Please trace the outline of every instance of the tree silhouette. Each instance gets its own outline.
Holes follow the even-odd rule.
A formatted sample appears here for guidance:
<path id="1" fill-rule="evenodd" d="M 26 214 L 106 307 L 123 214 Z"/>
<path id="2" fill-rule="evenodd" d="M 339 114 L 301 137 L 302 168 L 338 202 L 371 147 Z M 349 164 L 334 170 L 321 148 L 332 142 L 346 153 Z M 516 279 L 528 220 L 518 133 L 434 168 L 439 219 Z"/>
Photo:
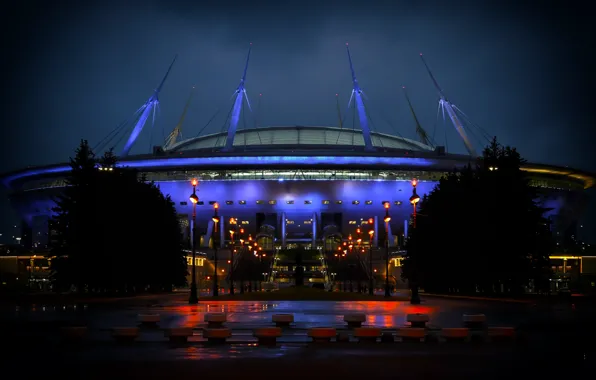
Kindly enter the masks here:
<path id="1" fill-rule="evenodd" d="M 57 290 L 65 290 L 74 285 L 79 292 L 108 293 L 127 293 L 145 291 L 171 290 L 172 285 L 181 285 L 185 283 L 186 265 L 182 245 L 182 237 L 173 203 L 168 196 L 164 196 L 153 183 L 148 183 L 133 170 L 116 166 L 117 160 L 112 151 L 107 152 L 97 161 L 87 142 L 83 140 L 70 164 L 72 169 L 66 180 L 68 185 L 56 201 L 54 221 L 56 225 L 57 243 L 52 252 L 56 257 L 52 262 L 54 284 Z"/>
<path id="2" fill-rule="evenodd" d="M 411 284 L 420 285 L 428 292 L 446 293 L 450 292 L 469 293 L 520 293 L 530 280 L 538 287 L 548 286 L 548 257 L 553 248 L 549 222 L 543 215 L 545 211 L 534 201 L 537 197 L 536 190 L 530 186 L 525 173 L 519 168 L 525 162 L 514 148 L 503 147 L 494 139 L 484 151 L 483 159 L 456 173 L 450 173 L 441 179 L 435 189 L 422 199 L 416 222 L 416 228 L 412 228 L 406 246 L 407 253 L 404 262 L 403 275 Z"/>

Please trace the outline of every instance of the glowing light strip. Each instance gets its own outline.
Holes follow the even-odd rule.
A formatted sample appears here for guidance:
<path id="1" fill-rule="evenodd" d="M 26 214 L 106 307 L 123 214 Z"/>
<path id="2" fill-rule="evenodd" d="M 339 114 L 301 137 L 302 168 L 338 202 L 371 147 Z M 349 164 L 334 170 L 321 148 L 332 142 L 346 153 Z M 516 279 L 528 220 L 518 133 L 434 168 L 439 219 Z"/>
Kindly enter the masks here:
<path id="1" fill-rule="evenodd" d="M 596 180 L 594 177 L 586 175 L 576 173 L 569 171 L 565 171 L 554 169 L 548 169 L 534 168 L 522 167 L 521 170 L 532 173 L 538 173 L 547 174 L 560 175 L 569 177 L 580 180 L 584 182 L 584 189 L 590 188 L 595 185 Z"/>
<path id="2" fill-rule="evenodd" d="M 291 164 L 314 165 L 320 164 L 343 165 L 355 164 L 368 165 L 377 165 L 427 167 L 436 165 L 436 161 L 429 159 L 401 157 L 384 157 L 332 156 L 263 156 L 259 157 L 249 156 L 239 156 L 234 157 L 206 157 L 184 158 L 152 159 L 137 161 L 126 161 L 118 163 L 117 166 L 122 167 L 129 167 L 137 169 L 199 166 L 222 165 L 227 165 L 234 166 L 238 165 L 285 164 Z M 7 187 L 14 180 L 28 177 L 47 174 L 55 174 L 68 172 L 71 168 L 66 165 L 53 167 L 28 170 L 5 177 L 3 181 Z"/>

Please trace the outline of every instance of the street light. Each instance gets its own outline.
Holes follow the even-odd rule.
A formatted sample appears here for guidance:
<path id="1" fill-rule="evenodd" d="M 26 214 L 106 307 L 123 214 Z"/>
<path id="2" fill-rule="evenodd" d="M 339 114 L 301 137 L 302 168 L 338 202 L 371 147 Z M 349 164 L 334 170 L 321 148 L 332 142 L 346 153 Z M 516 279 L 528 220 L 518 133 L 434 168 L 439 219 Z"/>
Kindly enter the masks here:
<path id="1" fill-rule="evenodd" d="M 418 183 L 416 179 L 412 180 L 413 193 L 410 198 L 410 202 L 413 206 L 413 227 L 416 228 L 416 220 L 417 204 L 421 200 L 416 191 L 416 187 Z M 410 282 L 411 293 L 411 297 L 410 304 L 420 304 L 420 298 L 418 292 L 418 286 L 415 280 Z M 415 267 L 413 271 L 415 276 L 416 269 Z M 416 258 L 414 258 L 414 267 L 416 266 L 415 264 Z"/>
<path id="2" fill-rule="evenodd" d="M 231 239 L 230 256 L 230 266 L 229 270 L 230 282 L 230 295 L 234 295 L 234 280 L 233 276 L 234 268 L 234 255 L 235 249 L 234 234 L 237 232 L 231 228 L 229 231 Z M 235 218 L 230 218 L 230 224 L 234 226 L 235 226 L 236 230 L 238 228 L 237 223 Z"/>
<path id="3" fill-rule="evenodd" d="M 413 206 L 413 226 L 415 229 L 416 225 L 416 218 L 417 204 L 420 200 L 420 197 L 417 195 L 416 188 L 418 181 L 415 179 L 412 180 L 413 193 L 411 197 L 410 198 L 410 202 Z"/>
<path id="4" fill-rule="evenodd" d="M 385 292 L 385 297 L 391 297 L 391 294 L 389 282 L 389 223 L 391 219 L 389 213 L 389 209 L 390 205 L 389 202 L 385 202 L 384 204 L 385 212 L 386 210 L 384 220 L 386 228 L 386 269 Z"/>
<path id="5" fill-rule="evenodd" d="M 218 210 L 219 206 L 218 203 L 214 203 L 213 208 L 214 206 L 214 214 L 212 220 L 214 223 L 214 227 L 212 235 L 212 239 L 214 247 L 214 265 L 213 295 L 214 297 L 218 296 L 219 285 L 218 282 L 218 274 L 217 270 L 218 258 L 217 235 L 218 230 L 217 226 L 220 219 L 218 215 Z"/>
<path id="6" fill-rule="evenodd" d="M 196 194 L 196 187 L 198 183 L 197 179 L 192 179 L 191 184 L 193 188 L 193 191 L 189 198 L 191 202 L 193 207 L 192 218 L 192 231 L 191 229 L 192 237 L 191 241 L 192 257 L 192 269 L 191 284 L 189 300 L 189 304 L 198 304 L 198 296 L 196 280 L 196 214 L 196 206 L 199 200 L 198 196 Z"/>
<path id="7" fill-rule="evenodd" d="M 369 279 L 369 295 L 373 295 L 374 293 L 373 289 L 374 285 L 373 272 L 372 248 L 373 237 L 374 235 L 374 230 L 370 230 L 368 233 L 370 238 L 369 243 L 369 270 L 370 274 Z"/>

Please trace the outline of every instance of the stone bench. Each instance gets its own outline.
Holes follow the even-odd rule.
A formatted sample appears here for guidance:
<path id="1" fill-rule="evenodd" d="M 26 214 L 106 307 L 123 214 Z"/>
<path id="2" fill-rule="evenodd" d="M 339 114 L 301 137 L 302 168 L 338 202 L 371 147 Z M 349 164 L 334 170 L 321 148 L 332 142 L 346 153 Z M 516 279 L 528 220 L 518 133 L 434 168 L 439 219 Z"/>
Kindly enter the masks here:
<path id="1" fill-rule="evenodd" d="M 402 328 L 397 330 L 397 337 L 403 342 L 420 342 L 424 341 L 426 330 L 425 332 L 425 328 L 417 328 L 411 327 L 413 328 Z"/>
<path id="2" fill-rule="evenodd" d="M 483 314 L 464 314 L 462 319 L 464 327 L 471 329 L 480 329 L 485 328 L 486 324 L 486 316 Z"/>
<path id="3" fill-rule="evenodd" d="M 225 343 L 226 339 L 231 338 L 231 330 L 228 328 L 219 327 L 217 328 L 208 328 L 203 330 L 203 337 L 207 339 L 209 343 Z"/>
<path id="4" fill-rule="evenodd" d="M 272 317 L 272 322 L 274 322 L 275 323 L 277 327 L 286 327 L 290 325 L 290 324 L 294 322 L 294 315 L 292 314 L 273 314 Z"/>
<path id="5" fill-rule="evenodd" d="M 160 315 L 158 314 L 139 314 L 138 316 L 138 320 L 141 326 L 144 327 L 156 327 L 160 320 Z"/>
<path id="6" fill-rule="evenodd" d="M 417 314 L 408 314 L 406 320 L 410 323 L 411 327 L 416 328 L 425 328 L 427 323 L 429 322 L 429 316 L 426 314 L 415 313 Z"/>
<path id="7" fill-rule="evenodd" d="M 193 329 L 189 327 L 178 327 L 176 328 L 171 328 L 164 331 L 164 336 L 169 339 L 171 343 L 185 343 L 188 341 L 188 337 L 191 337 L 193 334 Z"/>
<path id="8" fill-rule="evenodd" d="M 64 342 L 73 343 L 81 342 L 87 336 L 88 328 L 84 326 L 67 326 L 61 328 L 61 336 Z"/>
<path id="9" fill-rule="evenodd" d="M 308 329 L 308 335 L 313 341 L 318 343 L 325 342 L 330 342 L 332 338 L 336 337 L 338 331 L 334 328 L 318 327 Z"/>
<path id="10" fill-rule="evenodd" d="M 224 323 L 227 321 L 227 315 L 224 313 L 207 313 L 204 317 L 204 321 L 208 323 L 208 328 L 222 328 Z"/>
<path id="11" fill-rule="evenodd" d="M 440 333 L 442 338 L 447 342 L 463 342 L 468 341 L 469 335 L 469 328 L 443 328 Z"/>
<path id="12" fill-rule="evenodd" d="M 381 337 L 383 331 L 379 328 L 371 327 L 358 327 L 354 329 L 354 337 L 360 342 L 376 342 L 377 338 Z"/>
<path id="13" fill-rule="evenodd" d="M 253 331 L 253 336 L 257 338 L 260 345 L 276 345 L 276 339 L 282 336 L 282 329 L 278 327 L 266 327 L 264 328 L 258 328 Z"/>
<path id="14" fill-rule="evenodd" d="M 357 313 L 355 314 L 348 314 L 344 315 L 344 320 L 348 325 L 349 328 L 361 327 L 362 323 L 366 321 L 366 314 Z"/>
<path id="15" fill-rule="evenodd" d="M 492 342 L 500 342 L 511 341 L 515 339 L 515 329 L 512 327 L 488 327 L 488 340 Z"/>
<path id="16" fill-rule="evenodd" d="M 112 329 L 112 335 L 114 339 L 118 342 L 123 343 L 129 343 L 134 341 L 139 335 L 139 327 L 117 327 Z"/>

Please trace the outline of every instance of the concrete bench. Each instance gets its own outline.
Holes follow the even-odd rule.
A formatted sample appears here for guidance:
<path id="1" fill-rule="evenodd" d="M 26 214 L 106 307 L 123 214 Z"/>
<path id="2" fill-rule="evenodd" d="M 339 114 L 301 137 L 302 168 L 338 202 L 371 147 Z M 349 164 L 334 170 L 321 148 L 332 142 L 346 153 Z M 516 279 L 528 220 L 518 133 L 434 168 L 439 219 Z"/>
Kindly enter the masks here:
<path id="1" fill-rule="evenodd" d="M 348 325 L 349 328 L 361 327 L 362 323 L 366 321 L 366 314 L 357 313 L 355 314 L 348 314 L 344 315 L 344 320 Z"/>
<path id="2" fill-rule="evenodd" d="M 274 322 L 275 323 L 277 327 L 286 327 L 290 325 L 290 324 L 294 322 L 294 315 L 292 314 L 273 314 L 272 317 L 272 322 Z"/>
<path id="3" fill-rule="evenodd" d="M 223 325 L 227 320 L 227 315 L 224 313 L 207 313 L 204 317 L 204 321 L 208 323 L 208 327 L 211 328 L 219 328 L 223 327 Z"/>
<path id="4" fill-rule="evenodd" d="M 425 335 L 425 328 L 417 328 L 411 327 L 413 328 L 402 328 L 397 330 L 397 337 L 403 342 L 420 342 L 424 341 Z"/>
<path id="5" fill-rule="evenodd" d="M 481 329 L 485 327 L 486 325 L 486 316 L 483 314 L 464 314 L 462 319 L 464 327 L 472 329 Z"/>
<path id="6" fill-rule="evenodd" d="M 134 341 L 139 335 L 139 328 L 135 327 L 117 327 L 112 329 L 112 335 L 114 339 L 118 342 L 123 343 L 129 343 Z"/>
<path id="7" fill-rule="evenodd" d="M 276 345 L 276 339 L 282 336 L 282 329 L 278 327 L 266 327 L 264 328 L 258 328 L 253 331 L 253 336 L 257 338 L 260 345 Z"/>
<path id="8" fill-rule="evenodd" d="M 67 326 L 61 328 L 61 336 L 64 342 L 73 343 L 81 342 L 87 334 L 88 328 L 84 326 Z"/>
<path id="9" fill-rule="evenodd" d="M 371 327 L 358 327 L 354 329 L 354 337 L 358 339 L 359 342 L 376 342 L 377 338 L 381 337 L 383 331 L 379 328 Z"/>
<path id="10" fill-rule="evenodd" d="M 415 313 L 417 314 L 408 314 L 406 320 L 410 323 L 411 327 L 416 328 L 425 328 L 427 323 L 429 322 L 429 316 L 426 314 Z"/>
<path id="11" fill-rule="evenodd" d="M 191 337 L 193 334 L 193 329 L 189 327 L 178 327 L 176 328 L 172 328 L 165 330 L 164 335 L 167 339 L 168 337 L 171 343 L 185 343 L 188 341 L 188 337 Z"/>
<path id="12" fill-rule="evenodd" d="M 203 330 L 203 337 L 207 339 L 209 343 L 225 343 L 226 339 L 231 338 L 231 330 L 228 328 L 219 327 L 217 328 L 208 328 Z"/>
<path id="13" fill-rule="evenodd" d="M 138 320 L 141 326 L 144 327 L 156 327 L 160 320 L 160 315 L 158 314 L 139 314 L 138 316 Z"/>
<path id="14" fill-rule="evenodd" d="M 441 337 L 447 342 L 463 342 L 468 341 L 469 335 L 469 328 L 443 328 L 441 331 Z"/>
<path id="15" fill-rule="evenodd" d="M 332 338 L 336 337 L 338 331 L 334 328 L 320 327 L 310 328 L 308 331 L 308 335 L 313 341 L 318 343 L 325 342 L 330 342 Z"/>
<path id="16" fill-rule="evenodd" d="M 488 327 L 488 340 L 492 342 L 500 342 L 511 341 L 515 339 L 515 329 L 512 327 Z"/>

